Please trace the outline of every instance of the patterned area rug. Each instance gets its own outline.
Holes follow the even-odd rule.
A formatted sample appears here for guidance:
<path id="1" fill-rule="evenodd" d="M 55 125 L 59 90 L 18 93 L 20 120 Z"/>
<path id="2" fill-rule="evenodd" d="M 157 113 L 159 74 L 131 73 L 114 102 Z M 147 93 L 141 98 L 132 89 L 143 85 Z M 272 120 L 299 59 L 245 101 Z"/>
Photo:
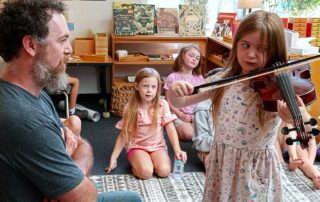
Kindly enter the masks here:
<path id="1" fill-rule="evenodd" d="M 298 169 L 296 171 L 292 172 L 289 170 L 288 166 L 283 166 L 284 171 L 285 175 L 282 177 L 284 186 L 284 201 L 289 202 L 302 202 L 300 201 L 307 202 L 311 202 L 320 201 L 320 190 L 315 190 L 313 184 L 312 180 L 311 180 L 305 176 L 303 172 Z M 317 166 L 319 171 L 320 167 L 319 165 L 318 165 Z"/>
<path id="2" fill-rule="evenodd" d="M 134 191 L 139 193 L 142 198 L 144 202 L 164 202 L 168 201 L 173 202 L 178 202 L 182 201 L 187 202 L 192 202 L 201 201 L 203 192 L 205 177 L 202 172 L 187 172 L 189 173 L 184 173 L 183 180 L 176 180 L 170 176 L 167 178 L 161 178 L 153 177 L 147 180 L 142 180 L 138 179 L 132 175 L 108 175 L 92 176 L 91 178 L 96 184 L 98 192 L 114 191 L 121 190 L 129 190 Z"/>
<path id="3" fill-rule="evenodd" d="M 170 176 L 167 178 L 161 178 L 153 177 L 148 180 L 141 180 L 136 178 L 132 175 L 105 175 L 91 176 L 91 178 L 96 184 L 98 192 L 114 191 L 121 190 L 129 190 L 138 192 L 145 202 L 164 202 L 168 201 L 173 202 L 194 202 L 201 201 L 204 188 L 205 177 L 203 172 L 188 172 L 184 174 L 183 180 L 177 181 Z M 304 175 L 300 170 L 294 172 L 290 172 L 286 165 L 284 168 L 285 174 L 283 177 L 284 191 L 284 201 L 289 202 L 309 202 L 320 201 L 320 191 L 314 190 L 312 181 L 306 177 Z"/>

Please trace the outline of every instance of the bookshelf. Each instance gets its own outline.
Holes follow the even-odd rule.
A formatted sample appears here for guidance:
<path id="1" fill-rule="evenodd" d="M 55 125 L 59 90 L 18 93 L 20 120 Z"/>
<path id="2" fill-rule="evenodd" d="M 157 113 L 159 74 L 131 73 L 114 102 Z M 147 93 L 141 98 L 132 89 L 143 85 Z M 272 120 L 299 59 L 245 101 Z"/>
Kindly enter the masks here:
<path id="1" fill-rule="evenodd" d="M 153 67 L 158 70 L 161 76 L 166 76 L 172 72 L 172 68 L 173 60 L 157 60 L 147 61 L 149 60 L 141 61 L 119 61 L 116 54 L 116 50 L 127 50 L 128 54 L 133 53 L 141 53 L 147 55 L 171 55 L 175 53 L 179 53 L 179 50 L 184 46 L 192 44 L 196 45 L 200 50 L 205 59 L 206 58 L 207 52 L 207 37 L 194 37 L 174 35 L 167 36 L 165 35 L 147 35 L 125 36 L 118 36 L 113 33 L 111 35 L 111 47 L 112 51 L 111 56 L 113 60 L 112 73 L 112 82 L 116 82 L 120 80 L 124 81 L 120 78 L 124 78 L 126 74 L 134 75 L 136 69 L 134 67 L 139 69 L 145 67 Z M 207 72 L 207 66 L 204 58 L 204 64 L 202 70 L 204 73 Z"/>
<path id="2" fill-rule="evenodd" d="M 136 71 L 144 67 L 153 67 L 159 72 L 162 77 L 168 76 L 172 71 L 173 59 L 169 60 L 152 60 L 137 58 L 137 61 L 133 60 L 127 61 L 122 61 L 117 58 L 116 51 L 119 50 L 126 50 L 129 54 L 136 55 L 134 54 L 153 55 L 167 55 L 178 54 L 181 48 L 187 45 L 193 44 L 199 48 L 203 56 L 203 61 L 202 72 L 207 73 L 207 65 L 206 61 L 207 51 L 207 37 L 197 37 L 173 35 L 146 35 L 124 36 L 118 36 L 111 32 L 111 55 L 113 62 L 111 73 L 112 87 L 111 112 L 115 115 L 121 116 L 123 107 L 127 101 L 134 83 L 130 83 L 126 80 L 126 76 L 131 75 L 135 75 Z"/>
<path id="3" fill-rule="evenodd" d="M 208 45 L 207 64 L 207 70 L 209 70 L 218 67 L 223 67 L 227 66 L 225 64 L 226 60 L 225 61 L 224 57 L 224 55 L 226 59 L 229 53 L 232 47 L 232 44 L 228 42 L 223 41 L 223 39 L 222 38 L 212 37 L 208 37 Z"/>

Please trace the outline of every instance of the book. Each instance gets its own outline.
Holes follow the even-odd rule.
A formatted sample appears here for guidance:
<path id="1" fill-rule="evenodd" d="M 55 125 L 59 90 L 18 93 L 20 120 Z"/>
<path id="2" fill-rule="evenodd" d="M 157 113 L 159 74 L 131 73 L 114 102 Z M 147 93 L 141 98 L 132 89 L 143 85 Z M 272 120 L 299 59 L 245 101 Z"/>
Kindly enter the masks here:
<path id="1" fill-rule="evenodd" d="M 179 32 L 179 25 L 178 10 L 175 8 L 157 8 L 156 13 L 157 17 L 156 22 L 157 20 L 157 32 L 160 34 L 167 35 L 165 34 L 171 35 L 178 34 Z"/>
<path id="2" fill-rule="evenodd" d="M 179 34 L 182 36 L 205 36 L 205 28 L 207 16 L 206 15 L 206 7 L 205 3 L 200 5 L 179 5 Z"/>
<path id="3" fill-rule="evenodd" d="M 148 59 L 149 61 L 152 60 L 150 61 L 155 60 L 162 60 L 161 56 L 159 55 L 148 55 Z"/>
<path id="4" fill-rule="evenodd" d="M 134 4 L 126 4 L 114 2 L 113 5 L 113 9 L 114 29 L 114 33 L 117 35 L 135 35 L 136 33 L 136 28 L 134 22 Z"/>
<path id="5" fill-rule="evenodd" d="M 155 5 L 143 4 L 134 4 L 134 22 L 136 29 L 136 33 L 139 34 L 143 35 L 150 34 L 154 34 L 155 13 Z"/>
<path id="6" fill-rule="evenodd" d="M 220 12 L 218 15 L 216 23 L 214 27 L 214 29 L 212 35 L 214 37 L 222 37 L 226 35 L 227 36 L 231 36 L 232 38 L 232 32 L 233 20 L 235 19 L 236 15 L 236 13 L 230 13 Z M 236 31 L 235 27 L 234 30 L 235 31 Z"/>

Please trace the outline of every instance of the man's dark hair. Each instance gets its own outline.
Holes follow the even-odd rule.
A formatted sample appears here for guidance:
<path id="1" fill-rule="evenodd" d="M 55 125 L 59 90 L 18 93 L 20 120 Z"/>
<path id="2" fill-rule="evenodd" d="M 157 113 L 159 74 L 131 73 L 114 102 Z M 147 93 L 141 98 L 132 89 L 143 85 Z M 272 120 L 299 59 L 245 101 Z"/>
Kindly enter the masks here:
<path id="1" fill-rule="evenodd" d="M 44 40 L 49 33 L 48 22 L 51 20 L 53 12 L 62 13 L 65 11 L 65 5 L 61 1 L 57 0 L 16 0 L 4 3 L 0 11 L 0 56 L 7 62 L 19 56 L 19 51 L 22 45 L 22 38 L 27 35 L 31 35 L 39 41 Z"/>

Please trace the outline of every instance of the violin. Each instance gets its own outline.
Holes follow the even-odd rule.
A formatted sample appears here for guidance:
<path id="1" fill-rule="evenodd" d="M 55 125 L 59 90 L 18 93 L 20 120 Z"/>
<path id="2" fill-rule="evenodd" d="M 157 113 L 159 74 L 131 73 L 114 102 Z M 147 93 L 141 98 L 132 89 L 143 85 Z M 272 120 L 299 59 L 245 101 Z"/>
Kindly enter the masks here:
<path id="1" fill-rule="evenodd" d="M 317 121 L 313 118 L 306 122 L 303 121 L 301 113 L 298 105 L 296 99 L 296 95 L 301 97 L 306 106 L 314 102 L 316 99 L 315 87 L 311 81 L 311 75 L 308 66 L 309 65 L 300 67 L 295 69 L 291 71 L 285 72 L 277 73 L 273 76 L 268 76 L 258 77 L 250 81 L 250 83 L 255 90 L 259 93 L 261 99 L 261 103 L 263 108 L 268 111 L 275 112 L 277 111 L 277 100 L 283 100 L 286 102 L 292 116 L 294 123 L 294 128 L 290 129 L 287 127 L 282 128 L 281 132 L 285 135 L 289 134 L 290 131 L 297 131 L 297 138 L 293 139 L 290 137 L 286 139 L 286 144 L 291 145 L 295 142 L 300 142 L 303 149 L 309 147 L 309 141 L 312 137 L 311 134 L 315 135 L 319 135 L 319 130 L 315 129 L 309 132 L 307 132 L 304 126 L 308 124 L 312 126 L 316 125 Z"/>
<path id="2" fill-rule="evenodd" d="M 291 90 L 293 95 L 297 95 L 302 98 L 303 102 L 307 106 L 313 103 L 316 99 L 315 87 L 311 81 L 311 76 L 309 68 L 309 65 L 303 65 L 287 72 L 271 74 L 265 76 L 257 77 L 251 80 L 250 81 L 250 85 L 253 89 L 259 93 L 261 100 L 262 108 L 266 110 L 266 111 L 275 112 L 277 111 L 277 100 L 285 100 L 291 98 Z M 284 94 L 289 94 L 290 97 L 285 97 Z M 285 88 L 282 90 L 280 89 Z"/>
<path id="3" fill-rule="evenodd" d="M 217 88 L 246 80 L 253 79 L 249 84 L 260 94 L 262 106 L 265 110 L 273 112 L 277 111 L 277 100 L 284 100 L 287 104 L 292 116 L 294 123 L 294 128 L 289 129 L 288 127 L 284 127 L 281 131 L 285 135 L 292 131 L 296 131 L 297 135 L 296 139 L 290 138 L 285 139 L 287 144 L 291 145 L 295 142 L 300 142 L 302 149 L 309 148 L 309 141 L 313 135 L 317 135 L 320 133 L 318 129 L 313 128 L 312 131 L 307 132 L 305 128 L 305 124 L 309 124 L 313 126 L 317 124 L 317 121 L 313 118 L 306 122 L 304 122 L 296 99 L 296 95 L 300 96 L 306 105 L 313 103 L 316 99 L 315 89 L 313 84 L 310 79 L 311 77 L 309 69 L 305 67 L 301 67 L 288 72 L 284 71 L 298 66 L 299 65 L 308 64 L 310 61 L 319 60 L 320 54 L 303 59 L 283 64 L 277 64 L 271 67 L 269 67 L 246 74 L 235 76 L 204 84 L 194 87 L 193 94 L 199 93 L 199 88 L 209 87 L 211 91 Z"/>

